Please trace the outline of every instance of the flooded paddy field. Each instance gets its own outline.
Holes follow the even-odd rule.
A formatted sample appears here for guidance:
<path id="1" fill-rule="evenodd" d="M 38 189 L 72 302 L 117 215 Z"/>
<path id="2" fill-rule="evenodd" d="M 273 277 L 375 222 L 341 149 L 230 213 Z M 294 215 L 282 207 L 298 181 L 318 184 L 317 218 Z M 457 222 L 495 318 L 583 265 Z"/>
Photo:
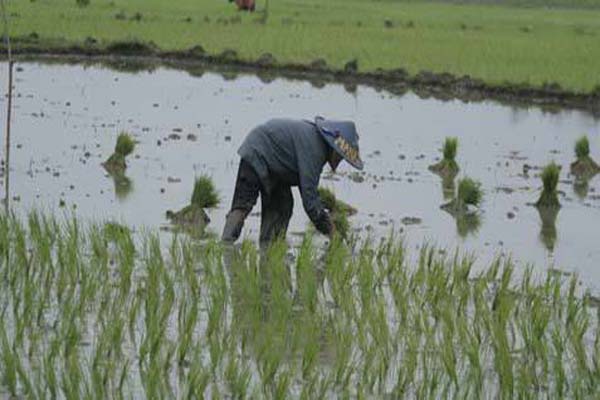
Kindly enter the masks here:
<path id="1" fill-rule="evenodd" d="M 575 141 L 584 133 L 589 137 L 592 157 L 600 152 L 600 122 L 581 112 L 550 113 L 495 104 L 422 99 L 410 93 L 401 97 L 364 86 L 347 89 L 334 83 L 319 87 L 306 82 L 209 72 L 196 76 L 166 68 L 127 74 L 98 66 L 21 63 L 16 66 L 16 89 L 10 169 L 10 205 L 16 216 L 0 215 L 0 394 L 33 398 L 431 398 L 598 397 L 600 375 L 597 297 L 582 294 L 597 291 L 599 254 L 595 229 L 600 220 L 600 177 L 581 188 L 567 175 Z M 357 121 L 366 173 L 357 174 L 344 164 L 337 174 L 324 173 L 322 183 L 359 210 L 350 220 L 359 238 L 374 237 L 374 242 L 326 243 L 322 236 L 300 235 L 310 226 L 298 199 L 288 238 L 292 249 L 279 242 L 265 253 L 255 248 L 260 217 L 254 213 L 245 226 L 246 243 L 232 248 L 184 235 L 172 236 L 166 212 L 188 206 L 195 177 L 211 175 L 222 200 L 218 208 L 209 210 L 209 229 L 219 235 L 230 200 L 237 169 L 237 148 L 250 128 L 272 117 L 313 118 L 316 114 Z M 447 201 L 441 179 L 427 168 L 438 160 L 446 136 L 457 136 L 459 173 L 481 181 L 485 194 L 479 218 L 457 221 L 439 206 Z M 557 214 L 542 218 L 533 204 L 541 193 L 540 167 L 553 160 L 563 166 L 559 185 L 561 208 Z M 129 131 L 137 142 L 124 177 L 112 179 L 101 165 L 112 154 L 120 131 Z M 390 230 L 401 231 L 404 242 L 389 237 Z M 453 257 L 455 248 L 468 256 Z"/>
<path id="2" fill-rule="evenodd" d="M 348 89 L 333 83 L 319 88 L 307 82 L 276 79 L 266 82 L 253 75 L 207 72 L 192 76 L 185 72 L 162 68 L 134 73 L 120 72 L 98 66 L 18 63 L 16 73 L 10 187 L 11 208 L 23 211 L 37 209 L 81 216 L 95 220 L 113 219 L 142 230 L 168 227 L 165 211 L 179 209 L 188 203 L 195 175 L 207 174 L 214 179 L 222 200 L 220 207 L 209 212 L 211 231 L 220 233 L 231 198 L 239 159 L 235 152 L 249 129 L 272 117 L 312 118 L 316 115 L 356 121 L 361 137 L 361 152 L 366 163 L 365 174 L 357 174 L 345 163 L 335 175 L 324 172 L 321 184 L 333 188 L 337 196 L 359 209 L 350 222 L 361 235 L 383 236 L 393 229 L 404 233 L 408 246 L 419 246 L 426 241 L 450 250 L 459 249 L 476 254 L 484 264 L 499 254 L 508 254 L 521 264 L 534 263 L 537 267 L 576 271 L 593 289 L 600 278 L 597 268 L 600 258 L 596 235 L 600 219 L 600 177 L 591 180 L 585 188 L 576 185 L 568 174 L 576 139 L 585 133 L 590 139 L 592 156 L 600 157 L 600 122 L 587 114 L 575 111 L 545 112 L 536 108 L 517 108 L 491 102 L 469 103 L 423 99 L 411 93 L 400 97 L 364 86 Z M 481 181 L 485 193 L 480 218 L 460 224 L 439 207 L 445 202 L 442 180 L 426 168 L 440 159 L 443 141 L 446 136 L 457 136 L 460 173 Z M 562 207 L 554 222 L 542 219 L 536 208 L 527 205 L 536 201 L 541 189 L 540 168 L 553 160 L 563 166 L 559 185 Z M 129 157 L 125 183 L 111 179 L 101 165 L 111 154 L 120 131 L 130 132 L 138 143 L 133 155 Z M 292 241 L 310 225 L 296 191 L 295 211 L 287 238 Z M 244 235 L 256 239 L 260 219 L 258 206 L 247 222 Z"/>

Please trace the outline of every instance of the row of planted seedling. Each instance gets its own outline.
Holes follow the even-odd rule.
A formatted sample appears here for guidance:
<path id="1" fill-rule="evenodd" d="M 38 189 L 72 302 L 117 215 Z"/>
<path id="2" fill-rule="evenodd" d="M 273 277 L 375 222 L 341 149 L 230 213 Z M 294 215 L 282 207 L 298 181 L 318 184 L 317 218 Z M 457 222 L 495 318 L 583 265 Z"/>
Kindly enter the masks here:
<path id="1" fill-rule="evenodd" d="M 456 218 L 459 234 L 464 235 L 479 226 L 478 208 L 482 203 L 483 191 L 480 183 L 468 177 L 464 177 L 459 180 L 457 189 L 454 183 L 460 169 L 456 161 L 458 138 L 450 137 L 445 140 L 443 148 L 443 157 L 441 161 L 429 167 L 431 171 L 441 176 L 444 190 L 444 197 L 451 200 L 440 207 Z M 206 225 L 210 220 L 203 209 L 218 206 L 219 198 L 211 178 L 204 175 L 196 179 L 190 205 L 177 212 L 168 211 L 167 216 L 175 225 L 184 227 L 188 231 L 203 233 Z M 542 193 L 535 204 L 547 226 L 554 225 L 551 221 L 555 220 L 560 205 L 557 188 L 561 168 L 553 162 L 543 168 L 540 176 L 543 183 Z M 584 136 L 576 142 L 575 149 L 576 161 L 571 164 L 570 170 L 575 179 L 575 187 L 578 192 L 587 191 L 589 180 L 600 172 L 600 166 L 591 158 L 588 138 Z M 331 213 L 338 232 L 346 237 L 350 229 L 348 217 L 356 213 L 356 209 L 337 199 L 330 189 L 320 188 L 319 193 L 324 205 Z M 103 165 L 114 176 L 121 177 L 115 180 L 116 186 L 121 182 L 127 183 L 124 173 L 126 166 L 125 157 L 133 151 L 134 141 L 127 133 L 121 133 L 118 138 L 114 153 Z"/>
<path id="2" fill-rule="evenodd" d="M 535 276 L 530 268 L 517 277 L 511 260 L 501 259 L 475 272 L 472 260 L 424 246 L 413 263 L 400 240 L 392 236 L 377 243 L 334 240 L 324 249 L 318 248 L 308 233 L 299 249 L 289 250 L 284 242 L 276 242 L 267 250 L 258 250 L 250 241 L 232 249 L 210 241 L 203 245 L 176 234 L 171 242 L 163 245 L 152 232 L 135 239 L 128 228 L 117 224 L 83 225 L 75 219 L 64 221 L 33 212 L 24 223 L 13 215 L 0 215 L 0 391 L 28 398 L 322 398 L 326 397 L 459 398 L 520 398 L 559 397 L 594 398 L 600 395 L 600 348 L 598 320 L 589 298 L 577 292 L 577 280 L 554 275 Z"/>
<path id="3" fill-rule="evenodd" d="M 451 198 L 450 202 L 444 204 L 440 207 L 456 217 L 460 232 L 461 221 L 467 230 L 477 227 L 477 209 L 481 204 L 483 196 L 483 191 L 480 183 L 468 177 L 460 178 L 457 191 L 454 182 L 459 171 L 459 167 L 456 161 L 458 142 L 457 138 L 451 137 L 445 139 L 442 161 L 430 166 L 429 170 L 441 176 L 444 190 L 444 196 Z M 544 228 L 553 225 L 560 206 L 557 189 L 561 168 L 557 163 L 552 162 L 543 168 L 540 176 L 543 184 L 541 193 L 537 201 L 533 205 L 537 207 L 544 223 L 542 229 L 542 236 L 549 236 L 544 234 Z M 570 171 L 575 179 L 575 188 L 587 187 L 588 181 L 600 172 L 600 168 L 590 156 L 589 139 L 584 135 L 575 143 L 575 150 L 576 160 L 570 166 Z M 553 239 L 550 239 L 549 247 L 552 247 Z"/>

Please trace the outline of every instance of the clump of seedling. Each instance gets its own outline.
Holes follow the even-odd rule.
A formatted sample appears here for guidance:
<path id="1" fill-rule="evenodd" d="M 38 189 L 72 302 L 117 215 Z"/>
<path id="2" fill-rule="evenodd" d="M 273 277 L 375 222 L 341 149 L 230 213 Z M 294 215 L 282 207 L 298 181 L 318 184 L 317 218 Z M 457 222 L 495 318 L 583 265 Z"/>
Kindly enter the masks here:
<path id="1" fill-rule="evenodd" d="M 357 212 L 356 208 L 343 201 L 338 199 L 332 190 L 324 187 L 319 187 L 318 191 L 320 196 L 321 201 L 324 207 L 329 210 L 334 211 L 340 211 L 345 213 L 349 216 L 355 215 Z"/>
<path id="2" fill-rule="evenodd" d="M 470 213 L 470 207 L 479 207 L 483 198 L 483 191 L 480 183 L 468 177 L 465 177 L 459 181 L 457 193 L 454 199 L 440 207 L 453 215 L 458 215 Z"/>
<path id="3" fill-rule="evenodd" d="M 463 238 L 468 234 L 477 230 L 481 223 L 480 217 L 476 210 L 481 204 L 483 196 L 483 191 L 480 183 L 470 178 L 466 177 L 459 181 L 457 191 L 455 197 L 449 202 L 440 207 L 455 218 L 457 227 L 458 234 Z"/>
<path id="4" fill-rule="evenodd" d="M 445 140 L 443 150 L 443 159 L 439 162 L 430 166 L 429 165 L 429 170 L 433 172 L 446 179 L 453 179 L 458 173 L 460 168 L 459 167 L 455 160 L 457 152 L 458 144 L 458 139 L 455 137 L 447 137 Z"/>
<path id="5" fill-rule="evenodd" d="M 264 250 L 245 240 L 239 248 L 223 247 L 216 239 L 197 243 L 176 235 L 167 247 L 155 233 L 135 233 L 130 227 L 110 222 L 88 226 L 75 218 L 63 222 L 34 211 L 25 220 L 13 213 L 0 213 L 0 248 L 7 256 L 0 270 L 0 303 L 4 309 L 0 321 L 0 392 L 11 398 L 78 398 L 93 391 L 98 398 L 131 397 L 142 390 L 145 398 L 166 398 L 178 394 L 186 398 L 293 398 L 349 397 L 349 393 L 374 397 L 482 398 L 493 392 L 500 398 L 553 397 L 592 397 L 600 383 L 596 360 L 600 359 L 597 311 L 600 301 L 589 293 L 583 295 L 577 276 L 567 279 L 555 269 L 538 278 L 534 268 L 519 269 L 508 257 L 498 257 L 488 266 L 457 253 L 453 256 L 425 243 L 415 256 L 394 234 L 377 242 L 348 243 L 336 237 L 326 249 L 317 247 L 309 233 L 291 259 L 286 241 L 280 238 Z"/>
<path id="6" fill-rule="evenodd" d="M 103 164 L 104 168 L 111 174 L 119 173 L 123 173 L 127 167 L 126 161 L 126 157 L 133 152 L 135 147 L 135 143 L 132 137 L 126 132 L 121 132 L 118 137 L 114 152 Z"/>
<path id="7" fill-rule="evenodd" d="M 202 228 L 211 221 L 210 220 L 204 209 L 217 207 L 220 201 L 219 196 L 212 180 L 209 176 L 203 175 L 195 180 L 193 192 L 191 198 L 191 203 L 187 206 L 177 212 L 167 211 L 166 216 L 175 224 L 190 227 L 198 227 Z"/>
<path id="8" fill-rule="evenodd" d="M 576 176 L 579 179 L 589 179 L 600 172 L 600 167 L 590 156 L 590 150 L 588 136 L 583 136 L 575 143 L 575 153 L 577 160 L 571 164 L 570 169 L 572 174 Z"/>
<path id="9" fill-rule="evenodd" d="M 535 204 L 536 207 L 541 208 L 559 208 L 560 204 L 558 197 L 557 187 L 561 168 L 556 163 L 552 162 L 544 168 L 541 174 L 541 178 L 543 183 L 543 188 L 539 199 Z"/>
<path id="10" fill-rule="evenodd" d="M 339 201 L 331 189 L 323 187 L 319 187 L 318 191 L 322 203 L 325 209 L 329 211 L 334 225 L 337 232 L 339 232 L 342 237 L 346 237 L 350 226 L 347 216 L 351 216 L 357 213 L 356 209 L 350 205 L 340 200 Z"/>

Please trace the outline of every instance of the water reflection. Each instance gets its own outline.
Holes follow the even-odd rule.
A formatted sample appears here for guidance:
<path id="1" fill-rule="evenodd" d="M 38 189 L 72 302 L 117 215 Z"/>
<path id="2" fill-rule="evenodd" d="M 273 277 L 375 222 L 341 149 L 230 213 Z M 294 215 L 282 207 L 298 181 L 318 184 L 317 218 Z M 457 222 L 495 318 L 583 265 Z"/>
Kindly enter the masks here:
<path id="1" fill-rule="evenodd" d="M 450 200 L 454 197 L 455 189 L 456 189 L 455 180 L 454 176 L 449 176 L 445 177 L 442 177 L 441 183 L 442 185 L 442 191 L 444 200 Z"/>
<path id="2" fill-rule="evenodd" d="M 481 227 L 481 218 L 479 213 L 461 213 L 455 216 L 456 224 L 457 228 L 457 232 L 461 238 L 465 238 L 469 235 L 476 235 Z"/>
<path id="3" fill-rule="evenodd" d="M 554 250 L 557 239 L 556 221 L 560 208 L 556 207 L 537 207 L 538 213 L 540 217 L 541 221 L 541 229 L 539 237 L 541 241 L 549 252 L 555 251 Z"/>
<path id="4" fill-rule="evenodd" d="M 122 172 L 115 172 L 110 174 L 114 184 L 115 195 L 118 201 L 124 202 L 131 193 L 133 189 L 133 181 Z"/>
<path id="5" fill-rule="evenodd" d="M 584 200 L 588 195 L 589 191 L 589 179 L 575 179 L 573 183 L 573 190 L 576 195 L 580 200 Z"/>

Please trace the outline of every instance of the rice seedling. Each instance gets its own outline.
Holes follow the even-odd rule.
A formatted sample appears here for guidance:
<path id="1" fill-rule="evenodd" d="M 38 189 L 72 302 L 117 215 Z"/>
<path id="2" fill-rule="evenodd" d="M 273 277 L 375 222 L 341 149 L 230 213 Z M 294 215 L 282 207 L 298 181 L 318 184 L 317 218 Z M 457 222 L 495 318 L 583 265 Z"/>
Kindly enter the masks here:
<path id="1" fill-rule="evenodd" d="M 466 177 L 459 181 L 458 188 L 455 197 L 449 202 L 442 205 L 441 208 L 446 211 L 454 217 L 456 221 L 457 231 L 460 236 L 464 237 L 471 233 L 476 232 L 481 224 L 481 219 L 477 209 L 481 205 L 483 194 L 480 183 L 470 178 Z"/>
<path id="2" fill-rule="evenodd" d="M 135 147 L 135 143 L 131 135 L 125 132 L 121 132 L 117 138 L 117 140 L 113 154 L 103 163 L 104 168 L 111 174 L 123 174 L 127 167 L 126 161 L 126 157 L 132 153 Z"/>
<path id="3" fill-rule="evenodd" d="M 206 225 L 211 221 L 206 213 L 204 208 L 214 208 L 218 206 L 220 200 L 212 180 L 208 175 L 203 175 L 195 180 L 193 191 L 191 198 L 190 204 L 177 212 L 167 211 L 166 216 L 173 223 L 188 229 L 190 228 L 198 233 L 202 234 Z"/>
<path id="4" fill-rule="evenodd" d="M 456 161 L 456 157 L 458 146 L 458 139 L 455 137 L 446 137 L 443 148 L 443 157 L 441 161 L 428 167 L 429 170 L 437 174 L 446 180 L 452 180 L 458 173 L 460 169 Z"/>
<path id="5" fill-rule="evenodd" d="M 0 216 L 0 237 L 11 237 L 5 244 L 10 257 L 0 265 L 0 313 L 0 389 L 19 397 L 213 397 L 383 397 L 392 393 L 392 397 L 479 398 L 486 392 L 509 398 L 538 396 L 595 397 L 598 381 L 599 327 L 593 301 L 579 295 L 578 280 L 567 281 L 556 273 L 537 280 L 529 269 L 518 275 L 515 265 L 503 258 L 474 272 L 472 257 L 442 255 L 433 246 L 423 246 L 415 259 L 410 257 L 404 244 L 392 236 L 378 243 L 367 241 L 352 245 L 336 238 L 324 249 L 317 248 L 309 235 L 300 248 L 291 249 L 283 241 L 262 252 L 247 241 L 227 254 L 216 241 L 195 247 L 178 237 L 164 247 L 156 236 L 143 233 L 137 238 L 128 228 L 106 223 L 86 229 L 78 220 L 56 225 L 40 213 L 30 215 L 25 226 L 15 217 Z M 46 302 L 46 309 L 37 316 L 37 302 Z"/>
<path id="6" fill-rule="evenodd" d="M 441 206 L 441 208 L 449 212 L 454 215 L 469 212 L 469 206 L 478 207 L 481 205 L 483 194 L 480 183 L 470 178 L 466 177 L 459 181 L 458 188 L 455 198 L 452 201 Z"/>
<path id="7" fill-rule="evenodd" d="M 570 172 L 578 179 L 584 180 L 588 180 L 600 172 L 600 166 L 591 158 L 589 142 L 587 136 L 583 136 L 576 141 L 575 148 L 576 161 L 570 164 Z"/>
<path id="8" fill-rule="evenodd" d="M 195 180 L 193 193 L 192 194 L 191 203 L 199 207 L 204 208 L 213 208 L 217 207 L 220 201 L 219 197 L 217 193 L 213 182 L 211 178 L 207 175 L 203 175 Z"/>
<path id="9" fill-rule="evenodd" d="M 340 200 L 338 200 L 333 191 L 324 187 L 318 187 L 319 195 L 324 208 L 330 212 L 332 222 L 336 230 L 343 238 L 347 238 L 350 227 L 350 224 L 347 217 L 356 214 L 357 210 L 348 204 Z"/>
<path id="10" fill-rule="evenodd" d="M 536 207 L 541 208 L 559 208 L 560 206 L 557 189 L 561 167 L 553 162 L 549 164 L 542 170 L 541 177 L 543 184 L 542 192 L 538 200 L 535 204 Z"/>

